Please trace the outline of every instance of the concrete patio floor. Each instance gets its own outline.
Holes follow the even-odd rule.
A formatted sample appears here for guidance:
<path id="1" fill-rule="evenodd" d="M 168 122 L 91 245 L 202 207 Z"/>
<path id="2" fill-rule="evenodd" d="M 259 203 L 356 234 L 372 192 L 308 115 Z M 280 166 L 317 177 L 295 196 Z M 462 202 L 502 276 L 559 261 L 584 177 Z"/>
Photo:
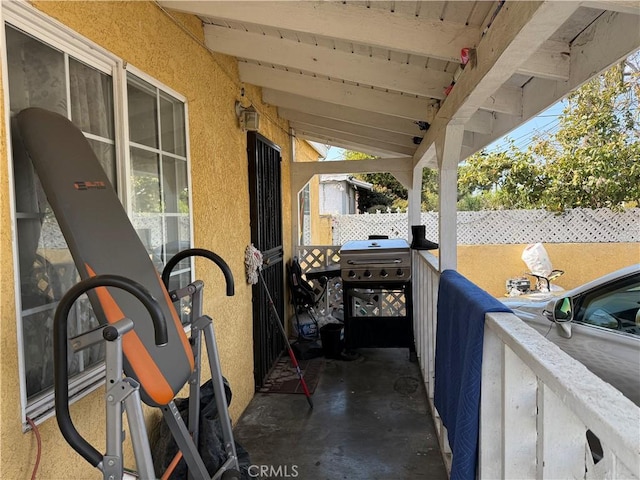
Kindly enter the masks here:
<path id="1" fill-rule="evenodd" d="M 410 363 L 408 349 L 359 349 L 361 357 L 355 361 L 327 360 L 313 397 L 314 407 L 311 411 L 303 394 L 257 393 L 234 429 L 236 440 L 249 451 L 252 465 L 269 467 L 262 472 L 271 471 L 262 478 L 297 478 L 305 480 L 404 480 L 419 479 L 446 480 L 447 476 L 427 404 L 425 390 L 417 363 Z"/>

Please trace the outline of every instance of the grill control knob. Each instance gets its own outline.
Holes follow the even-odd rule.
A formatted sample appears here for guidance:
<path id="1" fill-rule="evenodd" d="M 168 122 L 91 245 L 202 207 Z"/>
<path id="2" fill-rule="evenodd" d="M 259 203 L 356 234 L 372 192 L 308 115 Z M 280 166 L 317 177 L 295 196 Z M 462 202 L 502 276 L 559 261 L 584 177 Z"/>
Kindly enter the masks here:
<path id="1" fill-rule="evenodd" d="M 404 276 L 404 272 L 400 267 L 395 274 L 399 277 L 403 277 Z"/>
<path id="2" fill-rule="evenodd" d="M 388 277 L 388 273 L 385 269 L 381 270 L 380 275 L 382 278 L 386 278 Z"/>
<path id="3" fill-rule="evenodd" d="M 354 278 L 356 277 L 356 273 L 352 270 L 351 269 L 348 273 L 348 277 L 350 278 Z"/>
<path id="4" fill-rule="evenodd" d="M 367 278 L 371 278 L 372 274 L 369 270 L 365 270 L 363 274 L 364 277 Z"/>

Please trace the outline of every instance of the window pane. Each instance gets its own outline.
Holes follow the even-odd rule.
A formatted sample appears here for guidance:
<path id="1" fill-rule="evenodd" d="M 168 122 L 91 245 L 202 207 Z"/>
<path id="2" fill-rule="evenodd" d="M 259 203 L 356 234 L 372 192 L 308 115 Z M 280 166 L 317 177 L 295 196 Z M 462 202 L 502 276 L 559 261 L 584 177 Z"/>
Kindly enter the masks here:
<path id="1" fill-rule="evenodd" d="M 152 261 L 157 271 L 161 273 L 166 261 L 163 255 L 164 235 L 163 237 L 162 219 L 159 215 L 147 214 L 134 214 L 132 220 L 135 229 L 147 250 Z"/>
<path id="2" fill-rule="evenodd" d="M 109 139 L 114 139 L 113 96 L 112 78 L 88 66 L 73 59 L 69 59 L 69 65 L 71 104 L 71 118 L 75 125 L 85 132 Z"/>
<path id="3" fill-rule="evenodd" d="M 162 142 L 162 150 L 182 156 L 186 156 L 185 130 L 184 111 L 184 104 L 175 99 L 167 94 L 161 93 L 160 96 L 161 122 Z"/>
<path id="4" fill-rule="evenodd" d="M 130 140 L 134 142 L 158 149 L 157 107 L 156 96 L 156 89 L 147 83 L 134 76 L 129 74 L 127 83 L 129 122 Z"/>
<path id="5" fill-rule="evenodd" d="M 133 211 L 136 213 L 161 213 L 162 209 L 160 191 L 160 178 L 158 154 L 131 147 L 131 161 L 133 185 Z"/>
<path id="6" fill-rule="evenodd" d="M 114 189 L 117 190 L 116 159 L 115 145 L 91 139 L 87 139 L 106 174 Z"/>
<path id="7" fill-rule="evenodd" d="M 169 216 L 165 217 L 166 233 L 166 251 L 167 259 L 170 258 L 180 251 L 190 247 L 190 243 L 189 241 L 190 237 L 188 215 L 182 216 Z M 176 271 L 185 268 L 189 268 L 189 263 L 187 259 L 177 265 L 173 270 Z"/>
<path id="8" fill-rule="evenodd" d="M 168 157 L 163 157 L 163 200 L 166 213 L 189 213 L 187 174 L 187 166 L 185 161 Z"/>
<path id="9" fill-rule="evenodd" d="M 6 31 L 9 80 L 10 106 L 12 112 L 16 113 L 28 107 L 41 107 L 67 116 L 66 79 L 64 61 L 64 54 L 19 31 L 7 26 Z"/>
<path id="10" fill-rule="evenodd" d="M 194 320 L 191 317 L 192 304 L 191 297 L 185 297 L 174 303 L 174 305 L 182 323 L 185 324 Z M 188 285 L 191 281 L 191 276 L 190 272 L 184 272 L 179 274 L 171 276 L 169 282 L 169 290 L 175 290 Z M 178 265 L 174 271 L 177 271 Z"/>
<path id="11" fill-rule="evenodd" d="M 53 333 L 52 329 L 53 323 L 54 309 L 52 306 L 50 309 L 30 315 L 25 315 L 22 320 L 23 326 L 24 352 L 27 395 L 29 397 L 39 393 L 53 385 L 53 352 L 52 341 Z"/>
<path id="12" fill-rule="evenodd" d="M 25 252 L 25 245 L 32 244 L 23 238 L 25 230 L 20 228 L 18 238 L 21 262 L 30 257 L 31 264 L 21 263 L 22 323 L 27 394 L 28 398 L 51 389 L 53 385 L 53 352 L 52 348 L 53 326 L 53 318 L 57 303 L 65 292 L 80 279 L 64 239 L 53 214 L 48 209 L 38 222 L 39 233 L 35 252 Z M 98 324 L 88 300 L 80 299 L 72 309 L 68 318 L 70 337 L 95 328 Z M 101 362 L 104 358 L 104 349 L 100 345 L 75 353 L 69 365 L 69 373 L 73 375 Z"/>
<path id="13" fill-rule="evenodd" d="M 640 276 L 628 278 L 586 295 L 577 317 L 577 321 L 589 324 L 633 334 L 640 335 L 640 313 L 638 300 L 640 296 Z"/>

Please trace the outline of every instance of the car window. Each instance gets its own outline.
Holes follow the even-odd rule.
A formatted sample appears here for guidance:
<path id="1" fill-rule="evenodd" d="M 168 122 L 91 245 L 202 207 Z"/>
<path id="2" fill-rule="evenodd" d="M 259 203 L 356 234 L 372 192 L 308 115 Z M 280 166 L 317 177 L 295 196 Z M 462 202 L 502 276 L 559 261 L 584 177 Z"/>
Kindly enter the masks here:
<path id="1" fill-rule="evenodd" d="M 640 275 L 635 275 L 601 287 L 585 294 L 578 302 L 579 306 L 575 320 L 576 322 L 593 325 L 640 336 Z"/>

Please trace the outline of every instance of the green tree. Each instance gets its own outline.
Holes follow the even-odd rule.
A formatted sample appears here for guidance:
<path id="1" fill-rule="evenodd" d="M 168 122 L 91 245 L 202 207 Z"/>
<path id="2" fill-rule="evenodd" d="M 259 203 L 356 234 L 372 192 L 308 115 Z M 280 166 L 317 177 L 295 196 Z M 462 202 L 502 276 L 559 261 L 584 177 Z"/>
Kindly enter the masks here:
<path id="1" fill-rule="evenodd" d="M 363 211 L 374 212 L 378 210 L 384 211 L 388 208 L 405 212 L 408 207 L 408 191 L 391 173 L 384 172 L 382 173 L 373 173 L 355 174 L 356 178 L 373 184 L 373 191 L 360 191 L 359 200 L 359 209 Z M 436 170 L 424 168 L 423 173 L 423 184 L 421 196 L 422 210 L 436 210 L 438 206 L 438 175 Z M 345 151 L 345 160 L 358 160 L 372 157 L 359 152 Z"/>
<path id="2" fill-rule="evenodd" d="M 560 128 L 552 137 L 540 140 L 532 146 L 532 154 L 538 158 L 546 160 L 546 169 L 549 181 L 540 202 L 547 208 L 556 210 L 574 207 L 619 207 L 630 200 L 637 203 L 640 198 L 640 152 L 638 112 L 638 73 L 625 75 L 626 63 L 615 66 L 599 77 L 589 82 L 568 97 L 567 104 L 560 119 Z"/>

